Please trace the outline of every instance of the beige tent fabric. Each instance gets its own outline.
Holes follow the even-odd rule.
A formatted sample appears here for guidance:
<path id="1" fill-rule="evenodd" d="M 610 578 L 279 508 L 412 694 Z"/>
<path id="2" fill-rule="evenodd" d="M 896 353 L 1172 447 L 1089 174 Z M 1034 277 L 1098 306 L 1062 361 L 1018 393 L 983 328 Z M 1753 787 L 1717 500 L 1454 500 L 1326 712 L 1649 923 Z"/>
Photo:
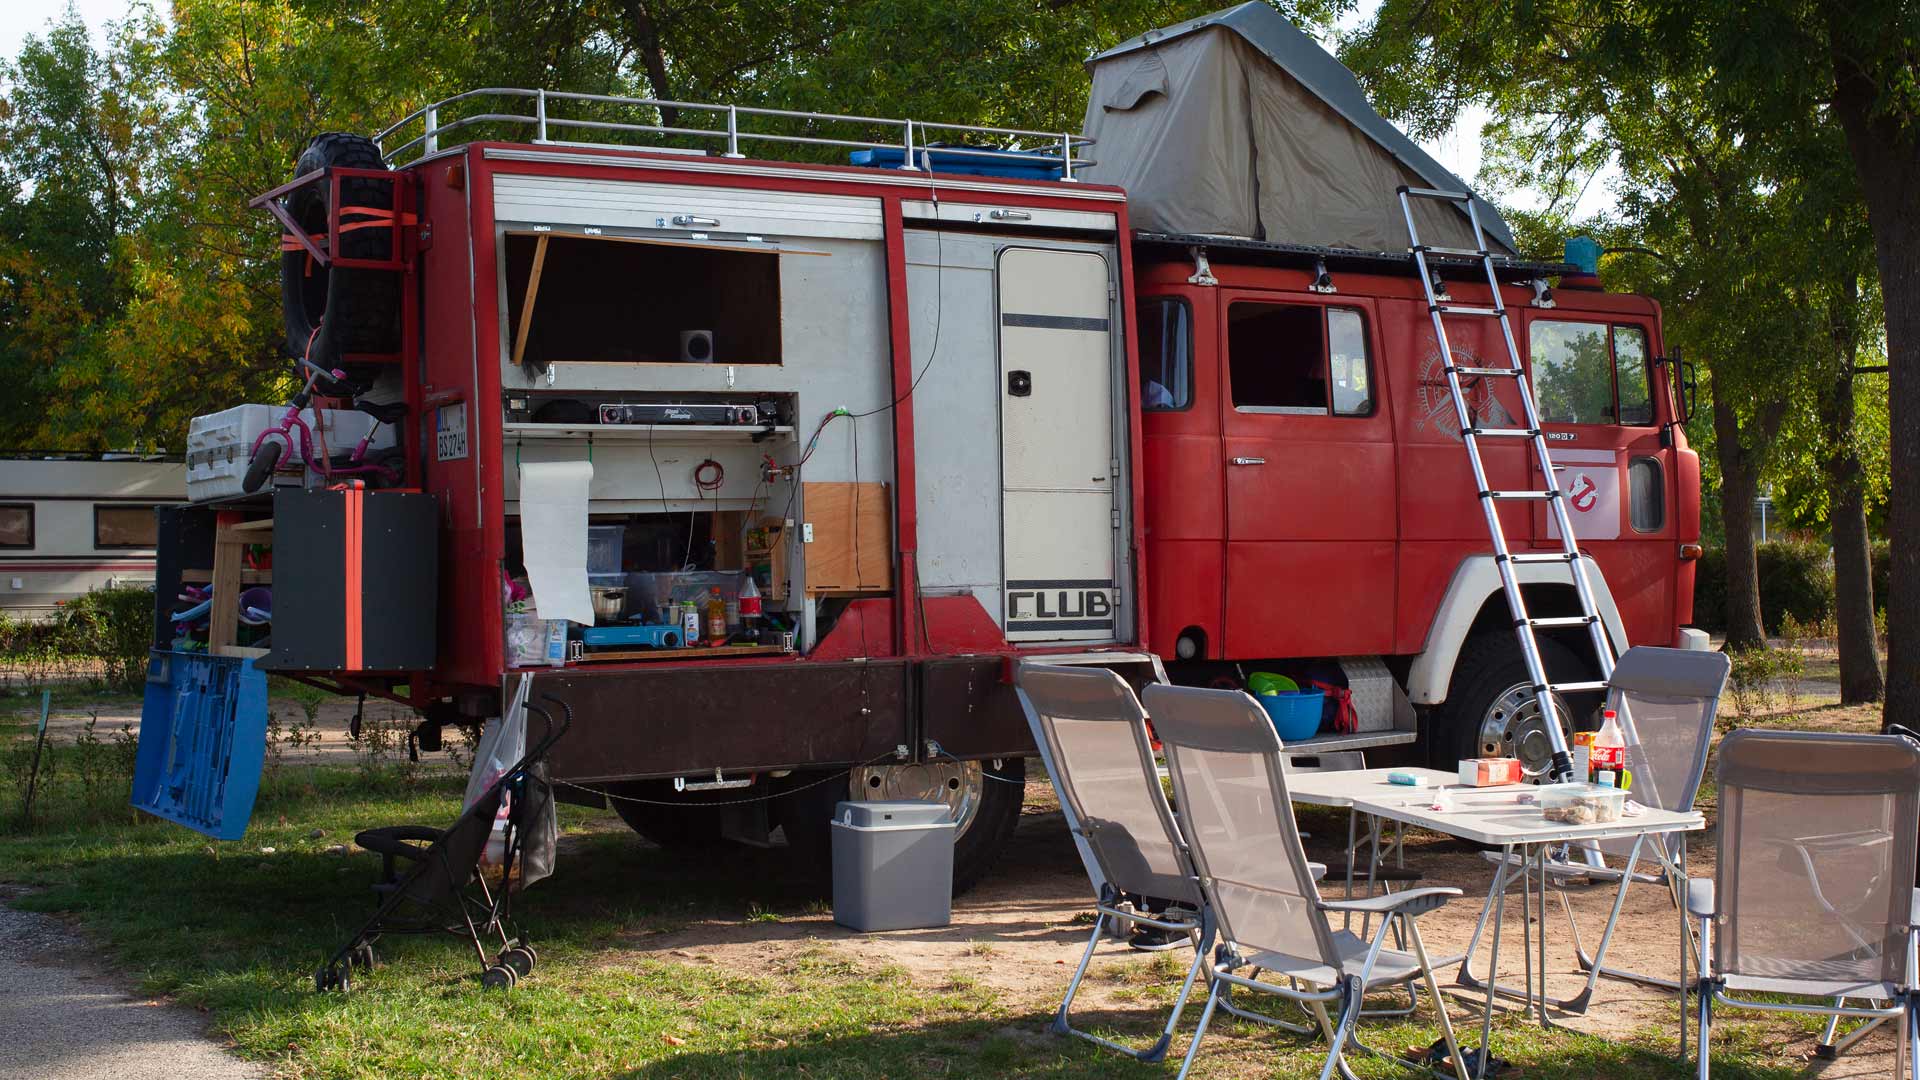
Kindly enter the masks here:
<path id="1" fill-rule="evenodd" d="M 1125 187 L 1135 228 L 1145 231 L 1231 235 L 1275 242 L 1380 251 L 1402 251 L 1409 242 L 1395 189 L 1429 184 L 1239 34 L 1217 25 L 1097 61 L 1083 132 L 1096 140 L 1092 155 L 1098 163 L 1079 172 L 1087 180 Z M 1414 204 L 1423 242 L 1452 247 L 1471 246 L 1471 228 L 1462 211 L 1424 199 Z M 1509 252 L 1490 237 L 1497 254 Z"/>

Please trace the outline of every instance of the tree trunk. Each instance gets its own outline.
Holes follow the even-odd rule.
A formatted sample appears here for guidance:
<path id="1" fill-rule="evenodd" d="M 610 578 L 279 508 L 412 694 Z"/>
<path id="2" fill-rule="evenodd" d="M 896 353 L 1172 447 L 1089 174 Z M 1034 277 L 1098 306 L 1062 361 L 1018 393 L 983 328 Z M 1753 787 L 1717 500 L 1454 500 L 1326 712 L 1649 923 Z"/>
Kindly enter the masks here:
<path id="1" fill-rule="evenodd" d="M 661 31 L 652 11 L 643 0 L 627 0 L 623 5 L 626 26 L 630 39 L 628 43 L 639 55 L 652 92 L 657 100 L 672 100 L 673 93 Z M 677 107 L 662 104 L 659 108 L 662 126 L 671 127 L 679 126 L 680 119 Z"/>
<path id="2" fill-rule="evenodd" d="M 1920 726 L 1920 439 L 1914 436 L 1920 429 L 1920 182 L 1920 137 L 1903 112 L 1876 111 L 1878 91 L 1874 80 L 1841 50 L 1837 38 L 1834 53 L 1836 81 L 1833 109 L 1844 130 L 1867 207 L 1883 295 L 1890 384 L 1891 496 L 1888 521 L 1891 566 L 1887 614 L 1889 649 L 1883 722 Z"/>
<path id="3" fill-rule="evenodd" d="M 1754 535 L 1754 502 L 1758 486 L 1757 456 L 1742 446 L 1737 414 L 1728 399 L 1725 385 L 1713 387 L 1713 410 L 1718 460 L 1721 474 L 1721 506 L 1726 542 L 1725 572 L 1727 648 L 1731 650 L 1765 645 L 1758 588 L 1756 543 Z"/>

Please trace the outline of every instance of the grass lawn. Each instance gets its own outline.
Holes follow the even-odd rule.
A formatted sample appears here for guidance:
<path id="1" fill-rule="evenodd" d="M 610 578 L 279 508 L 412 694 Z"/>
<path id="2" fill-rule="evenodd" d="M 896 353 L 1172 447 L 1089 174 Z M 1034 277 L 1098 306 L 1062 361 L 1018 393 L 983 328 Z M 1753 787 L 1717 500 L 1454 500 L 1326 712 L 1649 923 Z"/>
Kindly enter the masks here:
<path id="1" fill-rule="evenodd" d="M 460 781 L 445 774 L 311 767 L 284 769 L 267 783 L 246 841 L 223 844 L 100 802 L 82 810 L 76 793 L 47 808 L 33 833 L 0 836 L 6 881 L 27 888 L 15 905 L 71 917 L 147 992 L 203 1009 L 238 1051 L 292 1077 L 654 1077 L 1169 1076 L 1171 1067 L 1143 1066 L 1045 1031 L 1051 1001 L 1007 1001 L 970 979 L 930 983 L 898 967 L 863 964 L 825 946 L 799 942 L 763 970 L 743 973 L 646 952 L 645 938 L 699 920 L 772 921 L 817 905 L 780 872 L 777 856 L 732 863 L 685 864 L 609 825 L 606 814 L 562 807 L 563 851 L 558 876 L 528 891 L 525 925 L 541 949 L 540 969 L 510 995 L 481 989 L 473 957 L 452 938 L 386 940 L 381 965 L 349 994 L 316 994 L 311 972 L 368 911 L 375 857 L 349 847 L 359 827 L 407 821 L 447 823 L 457 814 Z M 1495 1048 L 1530 1077 L 1669 1077 L 1685 1072 L 1672 1058 L 1672 1026 L 1602 1039 L 1502 1019 Z M 1297 1076 L 1317 1073 L 1321 1053 L 1312 1040 L 1230 1020 L 1210 1033 L 1198 1076 Z M 1789 1076 L 1799 1072 L 1758 1029 L 1728 1028 L 1716 1066 L 1724 1076 Z M 1151 1007 L 1172 997 L 1171 980 L 1141 978 L 1138 994 L 1109 1020 L 1130 1036 L 1147 1031 Z M 1363 1034 L 1374 1045 L 1403 1052 L 1438 1036 L 1424 1014 L 1421 1023 L 1366 1023 Z M 1355 1063 L 1367 1078 L 1405 1074 L 1383 1062 Z"/>

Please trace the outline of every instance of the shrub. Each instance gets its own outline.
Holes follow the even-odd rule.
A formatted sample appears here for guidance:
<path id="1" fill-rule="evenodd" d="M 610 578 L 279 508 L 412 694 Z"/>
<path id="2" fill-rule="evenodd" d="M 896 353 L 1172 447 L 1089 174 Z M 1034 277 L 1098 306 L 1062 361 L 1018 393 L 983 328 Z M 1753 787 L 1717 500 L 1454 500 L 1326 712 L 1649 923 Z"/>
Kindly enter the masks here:
<path id="1" fill-rule="evenodd" d="M 1758 545 L 1756 550 L 1763 625 L 1769 634 L 1780 634 L 1784 617 L 1791 615 L 1802 626 L 1825 624 L 1832 616 L 1834 584 L 1830 549 L 1818 543 L 1778 542 Z M 1724 549 L 1709 549 L 1696 564 L 1693 625 L 1711 632 L 1726 631 L 1726 561 Z"/>
<path id="2" fill-rule="evenodd" d="M 116 689 L 136 689 L 143 682 L 154 631 L 154 594 L 150 589 L 135 587 L 96 589 L 62 605 L 57 621 L 62 628 L 61 644 L 74 655 L 97 659 L 102 666 L 102 682 Z"/>

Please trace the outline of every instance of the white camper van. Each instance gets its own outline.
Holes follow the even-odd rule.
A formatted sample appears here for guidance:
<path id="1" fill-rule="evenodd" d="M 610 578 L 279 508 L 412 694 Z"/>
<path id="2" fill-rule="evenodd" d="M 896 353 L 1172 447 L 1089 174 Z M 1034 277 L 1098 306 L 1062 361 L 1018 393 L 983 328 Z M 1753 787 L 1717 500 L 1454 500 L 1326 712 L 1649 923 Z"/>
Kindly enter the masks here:
<path id="1" fill-rule="evenodd" d="M 128 453 L 94 454 L 45 452 L 0 454 L 0 611 L 31 617 L 49 616 L 59 603 L 100 587 L 153 583 L 156 552 L 156 507 L 184 503 L 185 467 L 181 459 Z"/>

